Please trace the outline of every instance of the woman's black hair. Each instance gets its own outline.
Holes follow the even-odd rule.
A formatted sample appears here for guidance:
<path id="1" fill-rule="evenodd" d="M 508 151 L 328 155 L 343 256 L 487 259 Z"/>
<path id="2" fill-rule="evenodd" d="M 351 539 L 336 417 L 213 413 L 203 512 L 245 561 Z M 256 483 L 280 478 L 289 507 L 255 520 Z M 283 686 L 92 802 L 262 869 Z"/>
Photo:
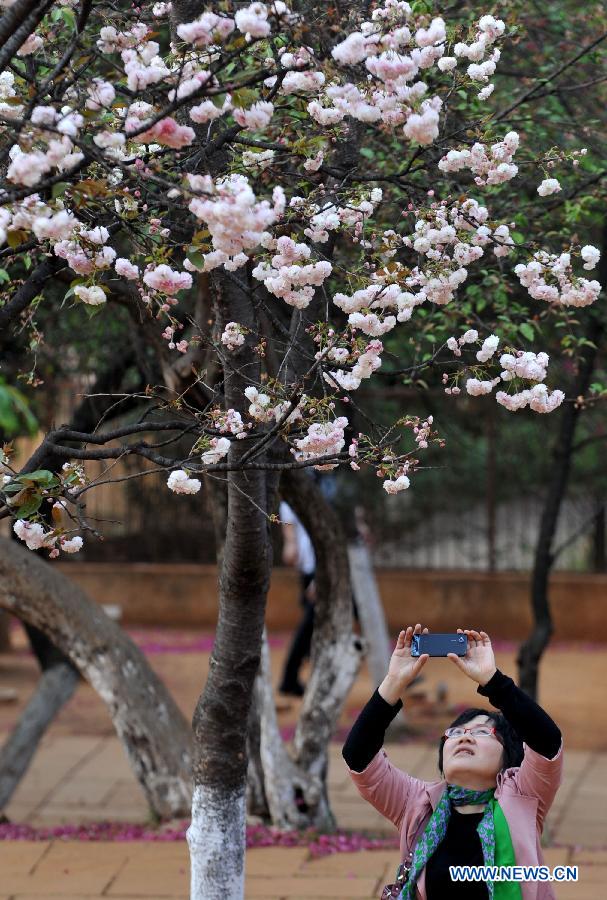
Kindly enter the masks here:
<path id="1" fill-rule="evenodd" d="M 501 713 L 479 708 L 468 708 L 453 721 L 449 727 L 464 725 L 478 716 L 486 716 L 495 728 L 503 747 L 502 772 L 510 767 L 517 767 L 521 765 L 523 758 L 523 742 L 516 732 Z M 443 775 L 443 750 L 446 739 L 443 734 L 440 741 L 438 763 L 439 770 Z"/>

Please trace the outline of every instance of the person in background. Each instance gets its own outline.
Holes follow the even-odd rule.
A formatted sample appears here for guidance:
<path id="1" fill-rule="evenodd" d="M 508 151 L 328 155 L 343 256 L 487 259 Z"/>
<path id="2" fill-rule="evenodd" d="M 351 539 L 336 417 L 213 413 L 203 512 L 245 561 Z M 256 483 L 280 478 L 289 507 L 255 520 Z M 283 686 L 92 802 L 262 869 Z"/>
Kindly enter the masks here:
<path id="1" fill-rule="evenodd" d="M 314 581 L 316 561 L 312 544 L 308 534 L 302 524 L 288 504 L 282 500 L 278 512 L 282 523 L 283 549 L 283 563 L 298 568 L 301 589 L 300 600 L 303 611 L 301 620 L 293 637 L 286 661 L 279 689 L 281 694 L 300 697 L 304 694 L 304 686 L 300 680 L 299 673 L 303 661 L 309 657 L 314 623 L 314 610 L 315 590 Z"/>
<path id="2" fill-rule="evenodd" d="M 382 749 L 386 728 L 400 710 L 405 690 L 428 660 L 428 655 L 411 656 L 412 635 L 423 633 L 419 623 L 400 632 L 387 675 L 355 722 L 342 751 L 351 777 L 361 795 L 396 826 L 400 834 L 401 865 L 395 885 L 385 886 L 384 895 L 410 900 L 556 900 L 550 882 L 452 881 L 449 866 L 542 866 L 541 837 L 545 819 L 561 782 L 563 765 L 562 738 L 558 727 L 543 709 L 514 684 L 513 680 L 498 670 L 489 636 L 483 631 L 457 629 L 468 638 L 466 656 L 448 656 L 499 712 L 475 707 L 462 712 L 445 731 L 439 744 L 438 763 L 441 781 L 424 782 L 393 766 Z"/>

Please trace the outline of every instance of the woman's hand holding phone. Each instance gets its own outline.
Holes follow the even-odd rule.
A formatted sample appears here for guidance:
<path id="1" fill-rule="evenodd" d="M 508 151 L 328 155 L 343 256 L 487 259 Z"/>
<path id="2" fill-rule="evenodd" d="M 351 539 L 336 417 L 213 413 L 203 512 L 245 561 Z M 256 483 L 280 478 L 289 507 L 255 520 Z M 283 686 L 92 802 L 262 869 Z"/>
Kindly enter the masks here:
<path id="1" fill-rule="evenodd" d="M 468 648 L 465 656 L 458 656 L 452 653 L 448 654 L 448 658 L 458 666 L 467 676 L 483 687 L 496 672 L 495 657 L 489 636 L 483 631 L 478 631 L 467 629 L 457 629 L 457 634 L 466 634 L 468 641 Z"/>
<path id="2" fill-rule="evenodd" d="M 409 626 L 399 634 L 394 652 L 391 658 L 387 675 L 379 687 L 379 692 L 383 699 L 392 705 L 396 704 L 410 684 L 417 676 L 429 658 L 428 653 L 415 658 L 411 653 L 412 635 L 428 634 L 428 629 L 417 624 L 413 627 Z M 489 681 L 496 671 L 495 657 L 489 636 L 485 632 L 458 628 L 456 633 L 467 635 L 467 650 L 465 656 L 459 656 L 454 653 L 448 653 L 448 658 L 473 681 L 483 686 Z"/>
<path id="3" fill-rule="evenodd" d="M 409 626 L 398 635 L 396 646 L 391 658 L 387 675 L 379 687 L 380 696 L 389 704 L 395 705 L 411 682 L 415 679 L 429 658 L 427 654 L 417 657 L 411 657 L 411 649 L 412 635 L 417 634 L 428 633 L 428 628 L 422 629 L 421 624 L 417 624 L 413 627 Z"/>

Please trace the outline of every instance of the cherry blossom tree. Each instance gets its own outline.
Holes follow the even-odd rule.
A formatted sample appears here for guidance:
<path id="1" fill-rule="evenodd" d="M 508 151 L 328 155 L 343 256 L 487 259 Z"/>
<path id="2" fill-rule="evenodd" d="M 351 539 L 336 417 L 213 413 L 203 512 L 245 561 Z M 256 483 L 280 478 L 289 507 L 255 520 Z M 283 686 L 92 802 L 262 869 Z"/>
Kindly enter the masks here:
<path id="1" fill-rule="evenodd" d="M 177 381 L 131 393 L 138 416 L 88 431 L 59 426 L 49 431 L 37 456 L 51 463 L 17 472 L 4 449 L 3 513 L 27 548 L 46 550 L 51 557 L 77 552 L 95 533 L 84 502 L 99 480 L 87 480 L 84 461 L 108 460 L 104 481 L 112 478 L 112 461 L 133 454 L 167 473 L 167 503 L 200 491 L 202 476 L 227 482 L 227 520 L 221 572 L 219 616 L 209 675 L 194 716 L 196 751 L 190 844 L 193 898 L 243 897 L 247 723 L 262 652 L 264 610 L 271 565 L 269 533 L 281 473 L 297 498 L 307 496 L 302 469 L 374 468 L 389 495 L 412 489 L 425 451 L 443 442 L 432 416 L 402 415 L 386 426 L 359 409 L 356 392 L 366 380 L 379 377 L 397 334 L 413 334 L 429 310 L 451 334 L 432 353 L 404 368 L 438 378 L 447 394 L 492 395 L 505 410 L 551 413 L 565 401 L 564 391 L 550 385 L 550 359 L 541 346 L 526 350 L 457 302 L 480 260 L 528 298 L 528 308 L 556 317 L 594 303 L 601 286 L 590 274 L 601 255 L 591 244 L 566 235 L 542 245 L 515 230 L 516 188 L 522 166 L 535 180 L 537 203 L 545 202 L 560 189 L 550 165 L 574 166 L 585 149 L 529 152 L 516 131 L 502 125 L 506 112 L 490 108 L 493 80 L 509 32 L 504 21 L 486 13 L 474 21 L 451 21 L 400 0 L 369 4 L 187 2 L 157 3 L 146 9 L 119 4 L 6 2 L 0 25 L 0 117 L 4 180 L 0 218 L 1 254 L 8 276 L 0 322 L 5 327 L 33 329 L 40 304 L 81 308 L 83 329 L 93 317 L 110 316 L 114 302 L 127 303 L 146 334 L 165 342 L 164 353 L 189 361 L 189 390 L 176 391 Z M 325 734 L 335 719 L 358 665 L 350 627 L 328 613 L 304 714 L 323 717 Z M 188 293 L 204 279 L 212 299 L 212 326 L 188 312 Z M 328 527 L 316 541 L 326 574 L 335 533 Z M 296 751 L 319 779 L 323 753 L 308 755 L 302 741 Z M 369 424 L 363 431 L 350 428 L 354 411 Z M 350 601 L 340 574 L 341 611 Z M 320 575 L 318 589 L 328 591 L 329 577 Z M 187 437 L 187 455 L 173 451 Z"/>

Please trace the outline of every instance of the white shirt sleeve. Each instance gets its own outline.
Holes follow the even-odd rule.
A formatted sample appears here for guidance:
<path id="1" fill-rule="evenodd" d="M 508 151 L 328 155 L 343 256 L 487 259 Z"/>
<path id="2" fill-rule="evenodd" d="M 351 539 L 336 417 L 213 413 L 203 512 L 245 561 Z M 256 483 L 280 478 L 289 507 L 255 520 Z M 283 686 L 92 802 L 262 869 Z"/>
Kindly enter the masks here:
<path id="1" fill-rule="evenodd" d="M 279 507 L 279 515 L 280 519 L 283 524 L 292 525 L 296 525 L 296 518 L 295 514 L 289 505 L 285 501 L 281 501 Z"/>

